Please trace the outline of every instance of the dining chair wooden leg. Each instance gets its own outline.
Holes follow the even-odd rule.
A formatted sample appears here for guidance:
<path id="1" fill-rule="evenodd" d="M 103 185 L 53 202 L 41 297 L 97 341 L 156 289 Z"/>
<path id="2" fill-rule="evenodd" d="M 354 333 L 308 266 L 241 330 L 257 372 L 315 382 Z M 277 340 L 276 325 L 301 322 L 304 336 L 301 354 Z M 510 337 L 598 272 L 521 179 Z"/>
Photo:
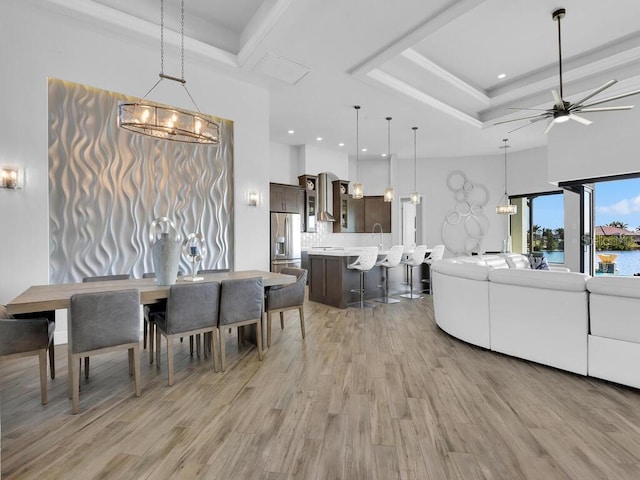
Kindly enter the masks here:
<path id="1" fill-rule="evenodd" d="M 134 368 L 133 361 L 134 363 L 133 355 L 133 351 L 134 350 L 130 349 L 128 351 L 128 358 L 129 370 L 129 374 L 130 376 L 134 374 Z"/>
<path id="2" fill-rule="evenodd" d="M 280 311 L 280 318 L 281 330 L 285 329 L 284 328 L 284 312 L 282 311 Z"/>
<path id="3" fill-rule="evenodd" d="M 299 312 L 301 331 L 302 337 L 304 340 L 305 336 L 305 324 L 303 307 L 302 306 L 299 308 Z"/>
<path id="4" fill-rule="evenodd" d="M 263 321 L 262 317 L 258 320 L 257 325 L 257 330 L 256 334 L 257 338 L 257 345 L 259 357 L 260 362 L 261 361 L 263 360 L 262 339 L 262 321 Z"/>
<path id="5" fill-rule="evenodd" d="M 211 343 L 214 366 L 214 372 L 218 372 L 219 370 L 218 336 L 219 334 L 222 335 L 218 330 L 217 326 L 211 333 L 211 340 L 210 338 Z"/>
<path id="6" fill-rule="evenodd" d="M 267 347 L 269 348 L 271 345 L 271 331 L 272 323 L 271 312 L 267 312 L 267 322 L 266 326 L 267 330 Z"/>
<path id="7" fill-rule="evenodd" d="M 140 397 L 141 393 L 141 384 L 140 379 L 141 375 L 140 366 L 140 345 L 134 345 L 132 351 L 134 374 L 133 372 L 134 378 L 135 393 L 136 397 Z"/>
<path id="8" fill-rule="evenodd" d="M 71 376 L 72 402 L 72 414 L 77 414 L 79 410 L 79 388 L 80 380 L 79 378 L 81 374 L 80 369 L 80 363 L 83 359 L 79 356 L 78 358 L 80 362 L 77 362 L 73 360 L 70 362 L 72 366 Z"/>
<path id="9" fill-rule="evenodd" d="M 166 337 L 167 341 L 167 358 L 168 380 L 168 386 L 172 386 L 174 382 L 174 361 L 173 340 L 168 334 Z"/>
<path id="10" fill-rule="evenodd" d="M 224 328 L 220 330 L 220 337 L 219 341 L 220 347 L 221 365 L 221 369 L 223 373 L 224 372 L 226 368 L 226 356 L 225 337 Z"/>
<path id="11" fill-rule="evenodd" d="M 148 326 L 148 323 L 145 319 L 143 322 L 143 348 L 146 349 L 147 347 Z"/>
<path id="12" fill-rule="evenodd" d="M 161 336 L 160 329 L 156 327 L 156 339 L 155 343 L 156 355 L 156 368 L 160 368 L 161 347 Z"/>
<path id="13" fill-rule="evenodd" d="M 150 324 L 149 333 L 149 363 L 153 365 L 154 357 L 154 346 L 155 334 L 154 329 Z"/>
<path id="14" fill-rule="evenodd" d="M 52 340 L 48 348 L 50 375 L 51 379 L 55 379 L 55 356 L 54 345 L 53 340 Z"/>
<path id="15" fill-rule="evenodd" d="M 39 352 L 40 381 L 41 393 L 41 401 L 44 406 L 48 403 L 47 394 L 47 354 L 46 349 L 41 349 Z"/>
<path id="16" fill-rule="evenodd" d="M 201 354 L 201 336 L 200 334 L 196 334 L 195 336 L 196 348 L 196 353 L 198 358 L 200 358 Z"/>
<path id="17" fill-rule="evenodd" d="M 88 381 L 89 375 L 89 358 L 88 356 L 84 358 L 85 377 L 85 379 L 87 379 Z"/>
<path id="18" fill-rule="evenodd" d="M 190 355 L 193 356 L 194 348 L 194 340 L 193 335 L 190 335 L 189 339 L 190 347 Z"/>

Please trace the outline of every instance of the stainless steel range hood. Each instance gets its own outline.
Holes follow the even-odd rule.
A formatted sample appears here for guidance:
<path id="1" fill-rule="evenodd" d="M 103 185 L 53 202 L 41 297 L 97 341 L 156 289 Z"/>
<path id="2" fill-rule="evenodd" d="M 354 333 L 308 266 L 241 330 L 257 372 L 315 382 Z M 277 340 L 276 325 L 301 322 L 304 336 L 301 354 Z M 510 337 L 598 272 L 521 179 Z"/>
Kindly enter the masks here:
<path id="1" fill-rule="evenodd" d="M 333 213 L 333 187 L 332 182 L 338 179 L 335 174 L 328 172 L 318 173 L 317 189 L 318 207 L 317 209 L 316 220 L 326 222 L 334 222 L 335 220 Z"/>

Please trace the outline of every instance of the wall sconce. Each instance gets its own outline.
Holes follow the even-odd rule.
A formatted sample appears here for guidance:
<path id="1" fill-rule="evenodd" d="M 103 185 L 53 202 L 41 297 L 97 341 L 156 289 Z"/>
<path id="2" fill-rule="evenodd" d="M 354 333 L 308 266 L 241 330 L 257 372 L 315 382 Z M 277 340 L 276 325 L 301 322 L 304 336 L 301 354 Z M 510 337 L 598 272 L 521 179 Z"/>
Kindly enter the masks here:
<path id="1" fill-rule="evenodd" d="M 21 175 L 19 175 L 19 171 L 17 169 L 7 168 L 2 168 L 0 171 L 0 188 L 11 189 L 20 188 L 19 181 L 21 181 Z"/>
<path id="2" fill-rule="evenodd" d="M 251 206 L 257 206 L 259 203 L 259 193 L 257 192 L 249 192 L 248 195 L 248 205 Z"/>

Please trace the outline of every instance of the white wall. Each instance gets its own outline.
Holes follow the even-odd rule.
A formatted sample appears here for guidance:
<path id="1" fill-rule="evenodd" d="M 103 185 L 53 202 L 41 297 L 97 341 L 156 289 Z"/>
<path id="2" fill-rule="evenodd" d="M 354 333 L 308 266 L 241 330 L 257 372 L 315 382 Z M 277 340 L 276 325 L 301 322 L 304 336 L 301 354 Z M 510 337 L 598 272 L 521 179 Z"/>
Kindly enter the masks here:
<path id="1" fill-rule="evenodd" d="M 298 185 L 298 176 L 304 173 L 299 173 L 299 165 L 300 147 L 287 145 L 274 142 L 270 142 L 269 169 L 269 182 Z M 266 200 L 268 203 L 268 196 Z"/>
<path id="2" fill-rule="evenodd" d="M 640 152 L 640 109 L 636 107 L 630 111 L 604 112 L 592 114 L 593 125 L 585 126 L 572 121 L 556 126 L 548 136 L 549 168 L 548 181 L 566 181 L 631 173 L 640 171 L 640 165 L 638 161 L 638 152 Z"/>
<path id="3" fill-rule="evenodd" d="M 126 94 L 142 96 L 156 81 L 159 68 L 159 43 L 113 27 L 97 27 L 85 19 L 60 14 L 42 1 L 15 1 L 1 2 L 0 25 L 0 61 L 3 73 L 0 77 L 0 90 L 5 113 L 0 128 L 0 165 L 17 164 L 26 170 L 26 182 L 23 191 L 0 191 L 0 266 L 0 302 L 7 302 L 31 285 L 48 283 L 49 235 L 48 216 L 48 158 L 47 77 L 54 77 Z M 268 245 L 256 244 L 255 238 L 268 238 L 269 230 L 268 201 L 257 207 L 247 206 L 247 191 L 254 190 L 268 200 L 269 164 L 269 99 L 267 90 L 244 82 L 214 69 L 209 61 L 186 52 L 185 73 L 189 90 L 203 112 L 234 120 L 235 268 L 240 269 L 269 269 Z M 163 88 L 148 98 L 192 110 L 189 99 L 178 84 L 164 82 Z M 179 53 L 169 47 L 165 53 L 166 73 L 175 74 L 179 66 Z M 62 321 L 57 327 L 57 339 L 66 338 L 65 326 Z"/>
<path id="4" fill-rule="evenodd" d="M 305 174 L 314 175 L 324 172 L 330 172 L 336 175 L 340 180 L 349 179 L 349 165 L 347 153 L 338 152 L 311 145 L 304 145 L 300 147 L 299 175 Z"/>
<path id="5" fill-rule="evenodd" d="M 443 243 L 442 229 L 447 213 L 455 207 L 454 193 L 447 187 L 447 179 L 450 173 L 456 170 L 463 171 L 471 183 L 483 185 L 487 188 L 489 195 L 483 212 L 488 221 L 488 227 L 481 247 L 482 251 L 500 250 L 506 229 L 506 218 L 495 214 L 495 207 L 504 190 L 503 157 L 497 156 L 417 159 L 417 177 L 416 188 L 422 195 L 422 241 L 429 246 Z M 396 162 L 394 177 L 396 199 L 410 195 L 414 188 L 414 166 L 413 159 L 405 159 L 399 158 Z M 393 207 L 394 217 L 400 218 L 400 201 L 395 201 Z M 394 242 L 399 240 L 399 227 L 394 227 Z"/>

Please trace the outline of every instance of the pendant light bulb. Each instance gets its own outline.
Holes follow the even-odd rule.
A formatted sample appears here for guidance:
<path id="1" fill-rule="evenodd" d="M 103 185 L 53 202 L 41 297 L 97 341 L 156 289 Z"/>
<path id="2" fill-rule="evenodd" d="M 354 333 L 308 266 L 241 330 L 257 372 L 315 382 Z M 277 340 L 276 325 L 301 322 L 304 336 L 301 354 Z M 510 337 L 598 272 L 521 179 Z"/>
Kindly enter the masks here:
<path id="1" fill-rule="evenodd" d="M 388 148 L 387 157 L 389 164 L 389 185 L 384 191 L 384 202 L 392 202 L 394 199 L 394 190 L 391 186 L 391 165 L 390 142 L 390 123 L 393 117 L 386 117 L 388 124 Z"/>
<path id="2" fill-rule="evenodd" d="M 416 138 L 416 134 L 418 127 L 412 127 L 414 135 L 414 192 L 410 195 L 410 199 L 411 203 L 416 205 L 421 203 L 421 196 L 417 189 L 417 153 Z"/>
<path id="3" fill-rule="evenodd" d="M 358 169 L 359 159 L 359 110 L 361 106 L 357 105 L 353 107 L 356 111 L 356 183 L 354 184 L 353 193 L 352 195 L 353 199 L 362 199 L 364 195 L 364 190 L 363 186 L 359 181 L 359 173 Z"/>

